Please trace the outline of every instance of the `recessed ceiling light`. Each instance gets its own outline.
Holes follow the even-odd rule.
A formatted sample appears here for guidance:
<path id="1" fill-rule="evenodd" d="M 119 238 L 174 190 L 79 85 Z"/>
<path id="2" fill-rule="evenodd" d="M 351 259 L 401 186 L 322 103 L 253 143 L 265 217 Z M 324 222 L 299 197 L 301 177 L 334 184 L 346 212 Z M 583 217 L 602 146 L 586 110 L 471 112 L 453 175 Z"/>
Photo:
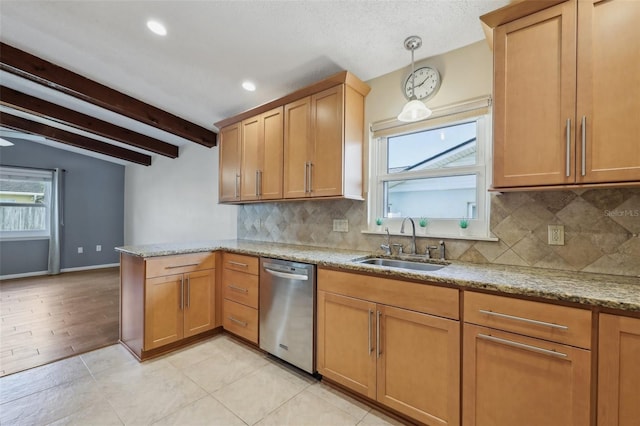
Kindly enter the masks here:
<path id="1" fill-rule="evenodd" d="M 148 20 L 147 22 L 147 26 L 149 30 L 156 34 L 161 36 L 165 36 L 167 33 L 166 27 L 161 23 L 159 21 L 153 20 Z"/>
<path id="2" fill-rule="evenodd" d="M 256 89 L 256 88 L 255 84 L 249 81 L 244 81 L 242 84 L 242 86 L 245 90 L 250 91 L 255 91 Z"/>

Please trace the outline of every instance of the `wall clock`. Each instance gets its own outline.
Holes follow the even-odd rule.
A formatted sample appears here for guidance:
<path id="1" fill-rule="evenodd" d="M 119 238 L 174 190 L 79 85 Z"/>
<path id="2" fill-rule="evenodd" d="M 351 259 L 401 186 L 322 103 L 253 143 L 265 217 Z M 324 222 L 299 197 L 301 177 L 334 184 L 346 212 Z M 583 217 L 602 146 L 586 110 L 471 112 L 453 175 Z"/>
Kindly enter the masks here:
<path id="1" fill-rule="evenodd" d="M 435 68 L 427 66 L 423 66 L 416 69 L 413 73 L 408 74 L 403 81 L 402 88 L 404 94 L 407 99 L 411 98 L 413 94 L 412 83 L 412 75 L 415 75 L 415 95 L 417 100 L 426 100 L 434 96 L 440 88 L 441 80 L 439 72 Z"/>

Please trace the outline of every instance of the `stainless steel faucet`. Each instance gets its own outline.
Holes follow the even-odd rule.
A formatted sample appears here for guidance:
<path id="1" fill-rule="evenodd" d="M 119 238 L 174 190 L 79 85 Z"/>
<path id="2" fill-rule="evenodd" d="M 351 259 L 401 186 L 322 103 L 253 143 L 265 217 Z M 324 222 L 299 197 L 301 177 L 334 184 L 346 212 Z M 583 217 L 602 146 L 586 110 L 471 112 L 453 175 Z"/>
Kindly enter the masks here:
<path id="1" fill-rule="evenodd" d="M 380 248 L 384 250 L 386 255 L 390 255 L 392 254 L 391 252 L 390 235 L 388 227 L 385 227 L 385 230 L 387 234 L 387 244 L 382 244 L 381 243 Z"/>
<path id="2" fill-rule="evenodd" d="M 416 233 L 415 224 L 414 220 L 410 217 L 406 217 L 402 222 L 400 230 L 400 233 L 404 233 L 404 229 L 405 223 L 407 219 L 411 222 L 412 228 L 412 241 L 410 249 L 410 254 L 416 255 Z"/>

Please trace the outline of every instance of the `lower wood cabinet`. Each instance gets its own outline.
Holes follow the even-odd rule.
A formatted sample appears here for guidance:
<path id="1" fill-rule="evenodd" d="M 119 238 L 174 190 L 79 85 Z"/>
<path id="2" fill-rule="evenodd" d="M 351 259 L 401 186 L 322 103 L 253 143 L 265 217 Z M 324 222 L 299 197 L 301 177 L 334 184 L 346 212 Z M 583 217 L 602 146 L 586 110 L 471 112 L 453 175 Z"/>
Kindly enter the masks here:
<path id="1" fill-rule="evenodd" d="M 177 344 L 182 340 L 213 330 L 216 326 L 216 292 L 215 253 L 206 252 L 180 255 L 145 258 L 121 254 L 121 307 L 120 340 L 141 360 L 153 355 L 166 345 Z"/>
<path id="2" fill-rule="evenodd" d="M 222 257 L 223 263 L 222 277 L 223 309 L 223 327 L 227 331 L 243 338 L 255 344 L 259 343 L 259 258 L 251 256 L 225 252 Z"/>
<path id="3" fill-rule="evenodd" d="M 632 318 L 607 314 L 601 314 L 599 318 L 598 404 L 598 426 L 636 426 L 640 421 L 640 392 L 638 388 L 640 381 L 640 318 Z"/>
<path id="4" fill-rule="evenodd" d="M 457 311 L 457 290 L 318 269 L 317 340 L 317 361 L 319 373 L 325 377 L 423 423 L 430 425 L 459 425 L 460 357 L 460 322 L 404 308 L 399 299 L 392 295 L 385 297 L 385 293 L 397 291 L 400 295 L 407 288 L 417 291 L 422 299 L 419 303 L 450 303 L 453 311 Z M 339 288 L 343 294 L 335 293 Z M 429 295 L 432 290 L 435 297 Z"/>
<path id="5" fill-rule="evenodd" d="M 215 269 L 148 279 L 145 286 L 145 350 L 149 350 L 193 336 L 213 328 L 215 320 L 214 308 L 215 304 L 214 296 L 215 292 Z"/>
<path id="6" fill-rule="evenodd" d="M 582 426 L 591 424 L 591 311 L 491 295 L 465 292 L 464 304 L 463 355 L 463 389 L 462 400 L 463 426 L 539 426 Z M 539 334 L 554 340 L 542 340 Z M 466 322 L 473 321 L 479 325 Z"/>

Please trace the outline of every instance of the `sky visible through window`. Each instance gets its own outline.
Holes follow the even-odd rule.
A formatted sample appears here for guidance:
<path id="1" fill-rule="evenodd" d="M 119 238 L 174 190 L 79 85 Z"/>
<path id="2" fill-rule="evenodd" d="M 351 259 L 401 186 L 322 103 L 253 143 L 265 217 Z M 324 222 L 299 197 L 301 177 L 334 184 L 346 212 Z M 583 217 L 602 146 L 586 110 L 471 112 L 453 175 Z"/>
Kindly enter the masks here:
<path id="1" fill-rule="evenodd" d="M 425 160 L 436 157 L 450 150 L 467 141 L 476 139 L 476 122 L 471 122 L 462 124 L 434 129 L 410 134 L 392 137 L 388 138 L 388 172 L 391 173 L 409 168 Z"/>

